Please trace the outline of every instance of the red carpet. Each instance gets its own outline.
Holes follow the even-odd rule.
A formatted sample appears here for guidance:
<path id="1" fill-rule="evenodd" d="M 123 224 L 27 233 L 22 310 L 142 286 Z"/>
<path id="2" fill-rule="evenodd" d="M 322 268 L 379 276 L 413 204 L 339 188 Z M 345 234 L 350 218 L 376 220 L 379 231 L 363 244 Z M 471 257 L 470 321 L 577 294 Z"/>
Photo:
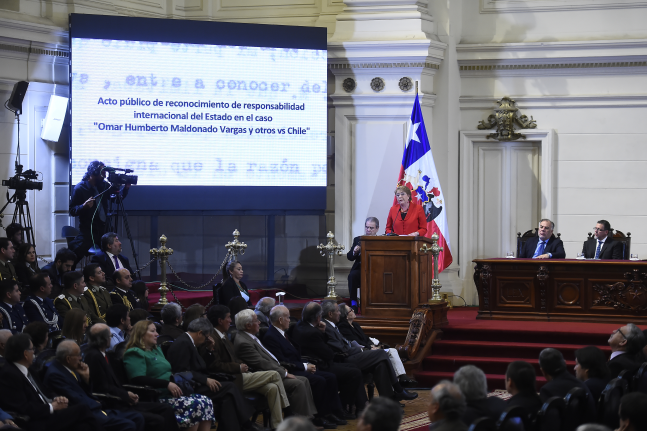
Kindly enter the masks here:
<path id="1" fill-rule="evenodd" d="M 443 328 L 442 339 L 434 343 L 431 354 L 423 361 L 423 370 L 415 375 L 421 386 L 430 387 L 442 379 L 452 379 L 454 372 L 463 365 L 476 365 L 484 371 L 488 379 L 489 390 L 505 389 L 505 372 L 509 363 L 516 360 L 524 360 L 535 366 L 537 373 L 538 389 L 545 383 L 538 366 L 538 357 L 541 350 L 550 346 L 560 350 L 565 357 L 569 371 L 573 372 L 575 362 L 574 351 L 588 345 L 594 345 L 611 354 L 607 342 L 611 332 L 622 325 L 615 324 L 601 324 L 591 323 L 506 321 L 476 320 L 477 307 L 451 309 L 448 314 L 449 325 Z"/>

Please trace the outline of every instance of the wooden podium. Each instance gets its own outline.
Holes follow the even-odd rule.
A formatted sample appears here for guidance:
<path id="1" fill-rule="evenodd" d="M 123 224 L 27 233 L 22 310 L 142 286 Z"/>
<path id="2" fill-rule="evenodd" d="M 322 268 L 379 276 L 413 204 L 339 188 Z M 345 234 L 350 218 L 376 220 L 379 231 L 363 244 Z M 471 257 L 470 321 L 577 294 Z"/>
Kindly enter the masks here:
<path id="1" fill-rule="evenodd" d="M 421 253 L 420 248 L 425 244 L 431 247 L 432 241 L 428 238 L 423 237 L 369 236 L 362 236 L 360 240 L 361 248 L 361 260 L 362 276 L 360 296 L 361 312 L 363 317 L 406 319 L 407 323 L 411 318 L 413 310 L 420 304 L 427 303 L 433 293 L 431 288 L 433 272 L 433 262 L 431 253 Z"/>

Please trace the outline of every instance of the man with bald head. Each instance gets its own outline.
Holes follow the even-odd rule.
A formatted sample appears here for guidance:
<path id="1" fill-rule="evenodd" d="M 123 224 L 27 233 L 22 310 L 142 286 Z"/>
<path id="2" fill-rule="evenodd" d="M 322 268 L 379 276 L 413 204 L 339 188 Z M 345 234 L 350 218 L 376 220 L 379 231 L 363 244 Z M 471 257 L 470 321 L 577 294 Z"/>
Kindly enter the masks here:
<path id="1" fill-rule="evenodd" d="M 111 335 L 110 328 L 105 324 L 95 324 L 90 329 L 88 336 L 88 342 L 89 346 L 85 354 L 85 361 L 90 370 L 90 375 L 93 391 L 101 393 L 106 393 L 121 398 L 131 409 L 141 413 L 144 418 L 146 430 L 151 431 L 163 430 L 168 431 L 177 431 L 178 427 L 172 407 L 168 404 L 147 402 L 140 402 L 138 395 L 124 389 L 114 373 L 106 355 L 106 349 L 110 346 Z"/>
<path id="2" fill-rule="evenodd" d="M 138 308 L 145 308 L 143 305 L 131 290 L 133 284 L 133 280 L 130 271 L 125 268 L 114 270 L 113 278 L 115 287 L 110 293 L 112 299 L 112 303 L 115 304 L 120 303 L 126 305 L 131 310 Z"/>
<path id="3" fill-rule="evenodd" d="M 458 386 L 448 380 L 443 380 L 433 387 L 431 391 L 430 403 L 428 409 L 428 415 L 431 422 L 430 431 L 468 431 L 468 426 L 461 421 L 461 416 L 465 410 L 466 406 L 465 400 Z"/>

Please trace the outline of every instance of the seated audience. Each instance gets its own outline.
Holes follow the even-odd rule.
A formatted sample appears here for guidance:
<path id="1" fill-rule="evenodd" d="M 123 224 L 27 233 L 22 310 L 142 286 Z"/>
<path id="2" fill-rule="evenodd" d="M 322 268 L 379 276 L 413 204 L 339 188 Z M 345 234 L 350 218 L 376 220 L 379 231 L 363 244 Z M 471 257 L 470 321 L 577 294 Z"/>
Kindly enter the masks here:
<path id="1" fill-rule="evenodd" d="M 112 232 L 107 232 L 101 238 L 101 251 L 97 252 L 92 258 L 92 262 L 100 265 L 110 284 L 116 270 L 123 269 L 127 270 L 132 274 L 132 269 L 127 258 L 122 254 L 122 245 L 116 233 Z"/>
<path id="2" fill-rule="evenodd" d="M 0 406 L 5 409 L 29 417 L 29 421 L 25 423 L 25 428 L 30 431 L 65 431 L 69 430 L 80 431 L 95 431 L 100 428 L 88 405 L 68 403 L 68 399 L 62 396 L 49 397 L 46 393 L 46 388 L 27 370 L 33 362 L 34 352 L 34 347 L 29 335 L 23 333 L 11 337 L 7 342 L 5 353 L 7 362 L 0 370 Z M 56 387 L 56 392 L 61 388 Z"/>
<path id="3" fill-rule="evenodd" d="M 134 309 L 136 310 L 131 310 L 129 313 L 130 318 L 131 326 L 135 325 L 138 321 L 144 320 L 148 320 L 149 316 L 149 312 L 143 309 Z"/>
<path id="4" fill-rule="evenodd" d="M 105 320 L 106 316 L 107 310 L 112 304 L 112 300 L 109 292 L 106 288 L 106 278 L 105 274 L 99 265 L 95 263 L 87 264 L 83 269 L 83 274 L 86 285 L 86 288 L 83 295 L 94 311 L 100 318 Z"/>
<path id="5" fill-rule="evenodd" d="M 399 405 L 395 402 L 385 397 L 377 397 L 372 400 L 361 414 L 358 420 L 356 431 L 398 431 L 402 418 L 402 411 Z"/>
<path id="6" fill-rule="evenodd" d="M 461 419 L 465 409 L 465 401 L 462 393 L 458 386 L 446 380 L 443 380 L 434 386 L 431 391 L 430 402 L 428 409 L 428 414 L 430 422 L 429 431 L 467 431 L 468 427 Z"/>
<path id="7" fill-rule="evenodd" d="M 40 273 L 41 271 L 37 263 L 36 254 L 34 245 L 25 243 L 20 245 L 20 247 L 16 249 L 15 259 L 13 262 L 16 273 L 17 279 L 23 289 L 29 288 L 31 278 L 35 275 Z"/>
<path id="8" fill-rule="evenodd" d="M 316 431 L 317 429 L 308 419 L 300 416 L 293 416 L 284 420 L 276 430 L 277 431 Z"/>
<path id="9" fill-rule="evenodd" d="M 0 430 L 21 429 L 13 422 L 13 418 L 11 415 L 0 408 Z"/>
<path id="10" fill-rule="evenodd" d="M 290 340 L 288 333 L 290 326 L 290 314 L 288 309 L 284 306 L 279 305 L 272 308 L 270 312 L 271 326 L 263 338 L 263 346 L 281 363 L 288 367 L 288 371 L 297 376 L 302 376 L 309 380 L 315 405 L 319 416 L 313 424 L 324 427 L 324 421 L 338 425 L 347 425 L 347 421 L 343 419 L 344 414 L 339 397 L 336 376 L 331 373 L 320 370 L 312 363 L 302 362 L 300 350 Z"/>
<path id="11" fill-rule="evenodd" d="M 70 250 L 66 248 L 63 248 L 58 250 L 55 256 L 54 261 L 44 266 L 41 270 L 41 272 L 48 274 L 53 285 L 50 298 L 54 299 L 62 293 L 64 288 L 63 275 L 71 270 L 75 263 L 76 255 Z M 61 322 L 58 326 L 62 326 Z"/>
<path id="12" fill-rule="evenodd" d="M 132 409 L 139 412 L 144 418 L 146 431 L 171 431 L 179 429 L 173 408 L 169 404 L 150 402 L 140 402 L 138 395 L 123 388 L 108 362 L 106 351 L 111 339 L 111 334 L 108 326 L 104 324 L 95 324 L 88 333 L 88 342 L 89 346 L 84 355 L 84 361 L 89 367 L 93 391 L 109 394 L 120 398 L 126 405 L 130 405 Z"/>
<path id="13" fill-rule="evenodd" d="M 149 309 L 149 303 L 148 299 L 149 291 L 147 286 L 144 282 L 140 281 L 133 283 L 132 289 L 131 289 L 135 296 L 139 302 L 140 309 L 148 311 Z"/>
<path id="14" fill-rule="evenodd" d="M 231 320 L 229 309 L 223 305 L 215 305 L 209 308 L 207 316 L 214 327 L 213 352 L 208 351 L 203 355 L 209 371 L 227 373 L 235 375 L 235 383 L 240 390 L 257 392 L 266 398 L 270 409 L 271 429 L 276 429 L 282 419 L 282 410 L 290 406 L 280 375 L 275 371 L 258 371 L 252 372 L 246 364 L 239 360 L 235 353 L 234 346 L 227 336 Z"/>
<path id="15" fill-rule="evenodd" d="M 620 403 L 619 413 L 620 419 L 620 425 L 617 431 L 642 431 L 647 430 L 647 394 L 637 392 L 633 392 L 623 396 Z"/>
<path id="16" fill-rule="evenodd" d="M 235 321 L 235 317 L 240 311 L 248 309 L 248 304 L 243 298 L 239 296 L 240 297 L 235 297 L 230 300 L 228 306 L 231 312 L 232 319 Z M 239 331 L 236 328 L 235 324 L 230 327 L 229 335 L 233 340 L 233 336 Z"/>
<path id="17" fill-rule="evenodd" d="M 99 317 L 83 295 L 86 287 L 85 281 L 83 275 L 80 271 L 71 271 L 65 273 L 63 276 L 64 289 L 63 293 L 54 299 L 54 305 L 59 315 L 59 326 L 63 327 L 65 323 L 65 319 L 68 312 L 73 309 L 84 310 L 89 320 L 88 324 L 99 323 L 106 323 Z"/>
<path id="18" fill-rule="evenodd" d="M 23 333 L 30 335 L 32 342 L 34 346 L 34 357 L 46 348 L 49 340 L 49 326 L 44 322 L 36 321 L 30 323 L 24 328 Z"/>
<path id="19" fill-rule="evenodd" d="M 0 283 L 0 314 L 2 314 L 2 328 L 11 330 L 14 334 L 22 332 L 23 328 L 29 323 L 29 321 L 23 308 L 20 303 L 21 293 L 17 281 L 10 279 L 3 279 Z"/>
<path id="20" fill-rule="evenodd" d="M 7 342 L 9 338 L 13 335 L 11 331 L 6 329 L 0 329 L 0 358 L 4 358 L 5 356 L 5 347 Z"/>
<path id="21" fill-rule="evenodd" d="M 13 222 L 15 223 L 11 223 L 5 228 L 6 236 L 12 243 L 17 251 L 23 243 L 23 236 L 24 230 L 23 226 L 19 223 Z"/>
<path id="22" fill-rule="evenodd" d="M 496 420 L 505 409 L 506 406 L 504 401 L 497 397 L 488 397 L 487 380 L 485 375 L 482 370 L 475 366 L 471 365 L 466 365 L 458 369 L 454 375 L 453 381 L 460 389 L 466 401 L 466 407 L 465 411 L 461 416 L 462 421 L 469 426 L 475 420 L 481 417 L 488 417 Z"/>
<path id="23" fill-rule="evenodd" d="M 538 412 L 541 408 L 543 403 L 536 390 L 536 376 L 534 367 L 526 361 L 514 361 L 509 364 L 506 373 L 506 390 L 510 393 L 511 397 L 506 403 L 507 407 L 520 406 L 525 409 L 529 421 L 526 423 L 532 423 L 535 419 Z"/>
<path id="24" fill-rule="evenodd" d="M 68 312 L 65 321 L 61 334 L 67 339 L 75 341 L 79 346 L 85 342 L 85 333 L 88 326 L 88 320 L 85 311 L 78 309 L 73 309 Z"/>
<path id="25" fill-rule="evenodd" d="M 202 317 L 192 321 L 189 325 L 187 332 L 176 339 L 171 346 L 166 355 L 174 373 L 185 372 L 192 372 L 193 380 L 200 385 L 194 388 L 196 392 L 210 397 L 214 403 L 220 407 L 220 414 L 218 418 L 219 428 L 232 430 L 258 430 L 258 426 L 249 420 L 252 413 L 249 409 L 240 392 L 232 382 L 220 382 L 207 376 L 208 370 L 205 362 L 199 353 L 198 348 L 204 345 L 210 337 L 213 327 L 207 318 Z M 207 347 L 213 349 L 213 338 Z"/>
<path id="26" fill-rule="evenodd" d="M 366 335 L 360 325 L 355 321 L 356 315 L 354 310 L 349 306 L 345 304 L 339 304 L 340 313 L 339 330 L 343 337 L 351 342 L 355 340 L 358 344 L 366 349 L 383 349 L 387 351 L 391 364 L 401 384 L 411 385 L 417 383 L 416 381 L 407 377 L 404 367 L 397 351 L 385 345 L 379 345 L 379 340 L 372 339 Z"/>
<path id="27" fill-rule="evenodd" d="M 198 303 L 195 303 L 186 308 L 182 322 L 182 328 L 185 333 L 190 322 L 205 315 L 206 310 L 204 306 Z"/>
<path id="28" fill-rule="evenodd" d="M 632 372 L 640 366 L 640 362 L 636 362 L 636 356 L 641 354 L 645 339 L 643 333 L 636 325 L 630 323 L 613 331 L 608 341 L 610 347 L 612 352 L 608 364 L 611 378 L 617 377 L 621 371 L 628 370 Z"/>
<path id="29" fill-rule="evenodd" d="M 176 303 L 168 303 L 161 308 L 162 330 L 158 342 L 169 340 L 174 340 L 185 332 L 180 326 L 182 323 L 182 313 L 181 306 Z"/>
<path id="30" fill-rule="evenodd" d="M 127 340 L 128 336 L 132 328 L 130 320 L 128 308 L 122 304 L 114 304 L 108 308 L 106 319 L 106 324 L 109 326 L 111 334 L 111 340 L 109 348 L 106 350 L 110 351 L 114 349 L 117 344 Z"/>
<path id="31" fill-rule="evenodd" d="M 255 313 L 258 318 L 260 323 L 260 327 L 268 328 L 271 326 L 270 319 L 270 310 L 274 307 L 276 303 L 275 299 L 268 297 L 262 297 L 258 302 L 255 307 Z"/>
<path id="32" fill-rule="evenodd" d="M 238 261 L 233 261 L 226 264 L 226 269 L 223 273 L 223 279 L 221 283 L 221 286 L 218 291 L 218 304 L 229 304 L 232 298 L 237 297 L 241 297 L 244 299 L 248 306 L 252 306 L 249 293 L 246 285 L 241 280 L 243 276 L 243 271 L 242 264 Z"/>
<path id="33" fill-rule="evenodd" d="M 577 378 L 585 383 L 589 390 L 596 404 L 599 400 L 602 392 L 611 378 L 604 353 L 597 347 L 593 346 L 590 346 L 579 349 L 575 352 L 576 362 L 574 370 Z"/>
<path id="34" fill-rule="evenodd" d="M 539 357 L 539 366 L 547 382 L 540 390 L 540 397 L 544 403 L 550 398 L 554 396 L 564 397 L 572 389 L 576 387 L 584 389 L 588 395 L 588 411 L 590 415 L 594 415 L 595 409 L 595 403 L 587 386 L 574 376 L 567 372 L 565 360 L 562 355 L 558 350 L 552 348 L 548 348 L 541 351 Z"/>
<path id="35" fill-rule="evenodd" d="M 121 303 L 127 306 L 130 310 L 142 308 L 139 298 L 137 298 L 132 290 L 133 282 L 130 270 L 124 268 L 114 270 L 113 276 L 114 288 L 110 293 L 112 304 Z"/>
<path id="36" fill-rule="evenodd" d="M 59 316 L 53 302 L 49 297 L 52 290 L 52 284 L 49 276 L 45 273 L 39 273 L 32 277 L 30 281 L 30 286 L 31 294 L 25 299 L 23 307 L 26 315 L 30 322 L 41 321 L 47 324 L 50 332 L 61 330 L 62 322 L 59 322 Z"/>
<path id="37" fill-rule="evenodd" d="M 0 238 L 0 280 L 13 280 L 18 282 L 17 275 L 14 266 L 11 262 L 14 258 L 16 251 L 11 241 L 7 238 Z"/>
<path id="38" fill-rule="evenodd" d="M 173 380 L 170 363 L 166 359 L 157 344 L 157 333 L 153 322 L 140 321 L 133 327 L 132 332 L 127 344 L 123 359 L 126 372 L 130 383 L 155 387 L 161 392 L 160 401 L 169 404 L 173 407 L 178 425 L 182 428 L 191 431 L 209 431 L 215 418 L 212 401 L 207 397 L 197 394 L 190 394 L 184 395 L 181 389 Z"/>

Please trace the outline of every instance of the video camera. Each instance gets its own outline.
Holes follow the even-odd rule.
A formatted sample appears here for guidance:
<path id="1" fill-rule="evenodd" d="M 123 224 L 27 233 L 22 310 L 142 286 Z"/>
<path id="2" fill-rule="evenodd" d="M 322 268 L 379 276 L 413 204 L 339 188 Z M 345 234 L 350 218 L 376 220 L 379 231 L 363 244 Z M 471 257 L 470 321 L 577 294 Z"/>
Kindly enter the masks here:
<path id="1" fill-rule="evenodd" d="M 28 170 L 22 173 L 22 165 L 16 165 L 16 175 L 12 177 L 7 180 L 2 180 L 2 185 L 14 190 L 20 191 L 33 190 L 42 190 L 43 186 L 43 181 L 32 181 L 38 179 L 38 173 L 32 170 Z"/>
<path id="2" fill-rule="evenodd" d="M 136 185 L 138 181 L 138 176 L 126 174 L 134 172 L 132 169 L 127 169 L 108 167 L 108 166 L 102 169 L 109 172 L 108 181 L 113 185 L 126 185 L 130 184 L 132 185 Z M 120 174 L 116 171 L 121 171 L 125 173 Z"/>

